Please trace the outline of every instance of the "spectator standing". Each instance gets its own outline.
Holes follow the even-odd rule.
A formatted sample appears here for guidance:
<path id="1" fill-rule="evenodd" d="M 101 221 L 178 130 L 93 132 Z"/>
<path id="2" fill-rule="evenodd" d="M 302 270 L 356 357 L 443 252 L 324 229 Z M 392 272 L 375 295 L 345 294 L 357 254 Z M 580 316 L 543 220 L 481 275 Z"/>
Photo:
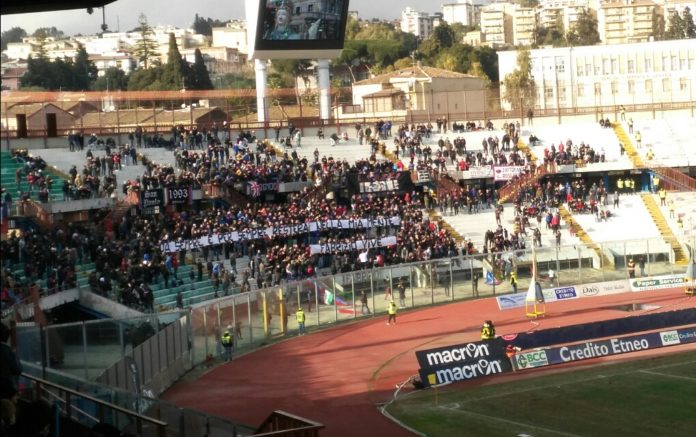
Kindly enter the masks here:
<path id="1" fill-rule="evenodd" d="M 0 323 L 0 399 L 10 399 L 18 392 L 18 378 L 22 371 L 21 365 L 15 353 L 7 343 L 11 333 L 10 328 L 3 323 Z"/>
<path id="2" fill-rule="evenodd" d="M 233 339 L 229 331 L 229 326 L 224 332 L 221 338 L 221 342 L 223 349 L 223 358 L 225 362 L 231 361 L 232 357 Z"/>
<path id="3" fill-rule="evenodd" d="M 370 314 L 371 314 L 368 303 L 368 298 L 367 294 L 365 290 L 363 290 L 361 294 L 360 300 L 361 304 L 361 312 L 364 316 L 365 313 Z"/>
<path id="4" fill-rule="evenodd" d="M 305 321 L 306 319 L 305 314 L 302 307 L 300 306 L 297 311 L 296 314 L 296 318 L 298 325 L 299 331 L 299 335 L 304 335 L 305 333 Z"/>
<path id="5" fill-rule="evenodd" d="M 644 257 L 640 256 L 638 260 L 638 266 L 640 270 L 640 274 L 642 278 L 643 277 L 645 276 L 645 261 Z"/>
<path id="6" fill-rule="evenodd" d="M 388 305 L 388 312 L 389 316 L 388 317 L 387 325 L 391 325 L 392 320 L 395 325 L 396 323 L 397 306 L 393 299 L 391 299 Z"/>
<path id="7" fill-rule="evenodd" d="M 635 260 L 634 262 L 633 258 L 630 258 L 628 263 L 627 266 L 629 277 L 630 278 L 634 278 L 635 276 Z"/>
<path id="8" fill-rule="evenodd" d="M 406 290 L 405 285 L 403 281 L 403 279 L 400 279 L 398 285 L 397 284 L 397 289 L 399 293 L 399 305 L 401 309 L 404 309 L 406 306 L 405 300 L 406 296 Z"/>

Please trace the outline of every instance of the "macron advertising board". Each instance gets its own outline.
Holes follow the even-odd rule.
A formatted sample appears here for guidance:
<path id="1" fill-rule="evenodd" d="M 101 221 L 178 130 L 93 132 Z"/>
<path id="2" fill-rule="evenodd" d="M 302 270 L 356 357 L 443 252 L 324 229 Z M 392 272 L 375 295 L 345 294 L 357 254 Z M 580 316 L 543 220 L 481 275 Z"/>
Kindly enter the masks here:
<path id="1" fill-rule="evenodd" d="M 472 379 L 512 371 L 512 366 L 505 353 L 503 342 L 499 339 L 489 341 L 481 341 L 447 346 L 416 352 L 416 357 L 420 366 L 419 373 L 424 386 L 431 386 Z"/>

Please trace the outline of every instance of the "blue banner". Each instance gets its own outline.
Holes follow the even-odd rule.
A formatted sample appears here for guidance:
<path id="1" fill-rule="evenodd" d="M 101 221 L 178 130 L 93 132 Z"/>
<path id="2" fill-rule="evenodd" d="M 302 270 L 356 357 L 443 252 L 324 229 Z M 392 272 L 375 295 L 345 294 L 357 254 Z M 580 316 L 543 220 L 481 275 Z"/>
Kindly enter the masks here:
<path id="1" fill-rule="evenodd" d="M 624 337 L 620 337 L 597 341 L 592 341 L 564 346 L 519 353 L 514 356 L 513 363 L 514 370 L 520 370 L 591 359 L 676 345 L 696 342 L 696 326 L 687 328 L 657 332 Z"/>

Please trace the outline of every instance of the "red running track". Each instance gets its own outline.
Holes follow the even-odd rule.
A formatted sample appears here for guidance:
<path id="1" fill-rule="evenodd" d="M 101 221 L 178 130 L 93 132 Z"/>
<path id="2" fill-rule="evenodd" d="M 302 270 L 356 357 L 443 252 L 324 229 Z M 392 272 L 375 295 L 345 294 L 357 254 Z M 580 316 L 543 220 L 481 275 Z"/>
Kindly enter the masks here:
<path id="1" fill-rule="evenodd" d="M 240 357 L 203 375 L 194 382 L 178 383 L 162 395 L 164 399 L 179 406 L 191 408 L 249 425 L 259 425 L 273 410 L 280 409 L 324 424 L 326 436 L 406 436 L 412 434 L 381 415 L 377 406 L 390 400 L 397 384 L 416 374 L 418 367 L 414 352 L 421 349 L 478 340 L 482 320 L 490 319 L 494 321 L 498 335 L 550 328 L 656 312 L 696 307 L 696 298 L 687 299 L 682 288 L 649 292 L 623 294 L 556 302 L 547 305 L 547 316 L 533 323 L 525 318 L 524 308 L 500 311 L 494 298 L 463 302 L 399 313 L 397 325 L 386 326 L 386 315 L 339 326 L 280 342 Z M 654 305 L 661 307 L 648 311 L 626 312 L 613 307 L 630 303 Z"/>

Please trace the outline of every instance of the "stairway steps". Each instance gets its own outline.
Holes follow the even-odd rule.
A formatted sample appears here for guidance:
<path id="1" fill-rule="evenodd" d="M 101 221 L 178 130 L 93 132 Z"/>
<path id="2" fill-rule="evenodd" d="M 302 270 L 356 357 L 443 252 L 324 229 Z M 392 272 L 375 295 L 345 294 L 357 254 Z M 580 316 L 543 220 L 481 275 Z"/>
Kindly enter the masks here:
<path id="1" fill-rule="evenodd" d="M 612 264 L 608 257 L 604 253 L 599 245 L 594 242 L 589 235 L 572 216 L 565 207 L 564 205 L 559 205 L 559 212 L 563 220 L 575 227 L 575 234 L 585 246 L 594 251 L 600 258 L 603 266 L 609 266 Z"/>
<path id="2" fill-rule="evenodd" d="M 619 141 L 624 145 L 624 149 L 626 153 L 631 160 L 635 168 L 644 168 L 645 165 L 640 156 L 637 152 L 635 147 L 633 143 L 621 124 L 621 123 L 616 122 L 612 124 L 612 126 L 615 134 Z"/>
<path id="3" fill-rule="evenodd" d="M 431 220 L 438 222 L 440 226 L 447 230 L 457 243 L 458 245 L 465 240 L 463 236 L 446 221 L 441 217 L 439 213 L 433 210 L 428 211 Z"/>
<path id="4" fill-rule="evenodd" d="M 641 198 L 662 237 L 671 247 L 674 253 L 676 264 L 682 265 L 687 263 L 687 259 L 681 245 L 669 226 L 666 220 L 652 194 L 642 194 Z"/>

